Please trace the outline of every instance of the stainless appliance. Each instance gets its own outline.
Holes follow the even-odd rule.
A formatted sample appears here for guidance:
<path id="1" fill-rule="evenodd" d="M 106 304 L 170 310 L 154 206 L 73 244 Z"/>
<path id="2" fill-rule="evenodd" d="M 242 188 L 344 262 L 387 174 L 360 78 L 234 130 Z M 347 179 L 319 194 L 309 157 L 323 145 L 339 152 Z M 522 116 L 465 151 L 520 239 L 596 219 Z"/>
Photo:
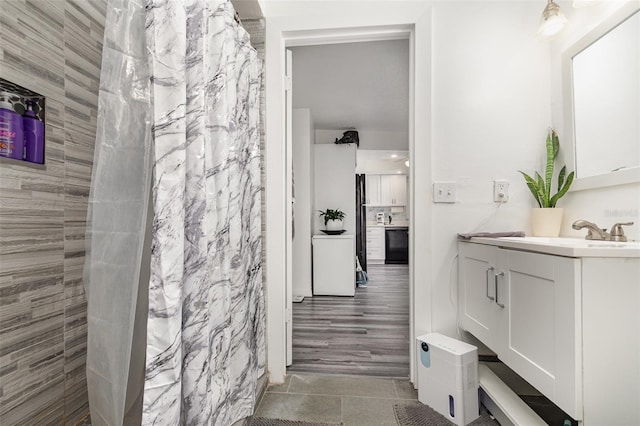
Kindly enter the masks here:
<path id="1" fill-rule="evenodd" d="M 408 250 L 409 234 L 407 226 L 385 226 L 385 264 L 408 264 Z"/>

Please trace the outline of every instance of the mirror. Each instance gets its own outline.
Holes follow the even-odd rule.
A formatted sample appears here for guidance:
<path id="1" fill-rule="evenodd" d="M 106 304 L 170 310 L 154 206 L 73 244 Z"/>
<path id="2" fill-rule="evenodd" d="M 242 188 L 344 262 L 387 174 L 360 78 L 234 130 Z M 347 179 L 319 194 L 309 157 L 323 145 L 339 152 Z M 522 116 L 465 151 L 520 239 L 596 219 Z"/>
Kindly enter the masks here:
<path id="1" fill-rule="evenodd" d="M 574 168 L 576 172 L 575 190 L 615 185 L 640 181 L 640 12 L 637 3 L 631 8 L 624 8 L 565 53 L 564 64 L 569 72 L 565 83 L 566 123 L 574 142 Z"/>

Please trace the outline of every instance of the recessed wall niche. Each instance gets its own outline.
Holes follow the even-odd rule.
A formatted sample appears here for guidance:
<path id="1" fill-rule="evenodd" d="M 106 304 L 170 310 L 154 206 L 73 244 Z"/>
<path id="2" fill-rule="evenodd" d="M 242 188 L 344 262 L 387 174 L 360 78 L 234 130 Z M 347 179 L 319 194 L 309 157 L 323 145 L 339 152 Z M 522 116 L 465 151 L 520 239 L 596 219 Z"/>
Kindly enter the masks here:
<path id="1" fill-rule="evenodd" d="M 0 159 L 12 162 L 20 162 L 30 164 L 44 164 L 45 136 L 46 99 L 43 95 L 4 79 L 0 78 Z"/>

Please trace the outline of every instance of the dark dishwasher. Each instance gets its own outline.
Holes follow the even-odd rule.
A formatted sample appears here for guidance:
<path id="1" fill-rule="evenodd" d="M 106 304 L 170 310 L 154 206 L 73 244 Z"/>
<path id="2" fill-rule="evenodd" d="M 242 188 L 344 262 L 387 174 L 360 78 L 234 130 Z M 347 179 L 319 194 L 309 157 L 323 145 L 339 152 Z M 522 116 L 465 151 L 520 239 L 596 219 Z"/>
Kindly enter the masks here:
<path id="1" fill-rule="evenodd" d="M 408 227 L 404 226 L 392 227 L 387 226 L 385 229 L 385 264 L 408 264 Z"/>

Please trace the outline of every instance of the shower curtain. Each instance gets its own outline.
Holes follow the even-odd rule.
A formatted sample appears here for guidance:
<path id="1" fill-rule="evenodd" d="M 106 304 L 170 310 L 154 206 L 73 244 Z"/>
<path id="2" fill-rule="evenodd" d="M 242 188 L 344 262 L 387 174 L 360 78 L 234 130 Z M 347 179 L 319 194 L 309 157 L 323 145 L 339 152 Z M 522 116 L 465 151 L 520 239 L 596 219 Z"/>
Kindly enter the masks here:
<path id="1" fill-rule="evenodd" d="M 245 31 L 235 22 L 232 4 L 221 0 L 110 0 L 108 5 L 99 104 L 98 130 L 90 202 L 85 280 L 88 302 L 88 343 L 87 376 L 93 424 L 117 425 L 136 417 L 145 425 L 229 425 L 253 413 L 257 380 L 265 371 L 265 324 L 261 274 L 259 131 L 259 93 L 262 67 Z M 150 242 L 150 258 L 144 255 L 145 235 Z M 145 220 L 151 207 L 152 226 Z"/>

